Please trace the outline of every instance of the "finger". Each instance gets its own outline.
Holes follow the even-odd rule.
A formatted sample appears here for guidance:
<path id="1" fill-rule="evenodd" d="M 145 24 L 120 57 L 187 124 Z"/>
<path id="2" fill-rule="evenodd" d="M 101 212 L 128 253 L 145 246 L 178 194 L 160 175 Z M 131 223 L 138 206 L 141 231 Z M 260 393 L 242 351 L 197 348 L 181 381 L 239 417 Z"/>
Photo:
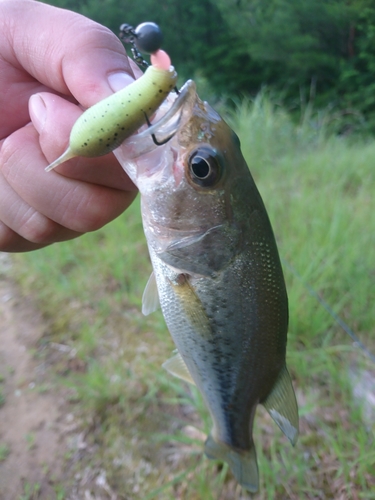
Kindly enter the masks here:
<path id="1" fill-rule="evenodd" d="M 33 243 L 22 237 L 17 233 L 9 228 L 4 223 L 0 221 L 0 252 L 23 252 L 35 250 L 42 248 L 47 245 L 41 244 Z"/>
<path id="2" fill-rule="evenodd" d="M 28 100 L 31 94 L 45 90 L 45 86 L 25 75 L 23 71 L 11 67 L 0 58 L 0 107 L 1 111 L 0 130 L 0 140 L 4 139 L 14 131 L 23 126 L 30 120 L 27 107 Z"/>
<path id="3" fill-rule="evenodd" d="M 24 0 L 16 2 L 9 0 L 4 3 L 11 12 L 7 11 L 8 22 L 3 22 L 2 37 L 10 41 L 4 56 L 17 67 L 21 66 L 39 82 L 62 93 L 74 95 L 78 101 L 86 107 L 113 92 L 107 78 L 117 72 L 133 75 L 121 41 L 108 29 L 83 16 L 68 10 L 59 9 L 33 0 Z M 9 22 L 11 16 L 17 23 Z"/>
<path id="4" fill-rule="evenodd" d="M 64 152 L 67 146 L 67 139 L 74 122 L 82 112 L 79 107 L 59 97 L 49 93 L 41 93 L 31 97 L 29 103 L 30 115 L 33 123 L 39 134 L 39 144 L 49 164 Z M 118 189 L 135 191 L 136 188 L 118 162 L 112 153 L 98 158 L 89 159 L 85 158 L 76 158 L 60 166 L 57 171 L 61 174 L 74 179 Z"/>
<path id="5" fill-rule="evenodd" d="M 136 194 L 135 192 L 117 190 L 68 178 L 55 172 L 46 173 L 43 168 L 47 163 L 39 147 L 38 134 L 31 124 L 16 132 L 3 143 L 0 153 L 0 162 L 3 176 L 9 185 L 25 203 L 47 218 L 71 230 L 81 233 L 98 229 L 121 214 L 132 202 Z"/>
<path id="6" fill-rule="evenodd" d="M 7 73 L 1 70 L 1 82 L 11 81 L 15 84 L 7 87 L 7 99 L 20 99 L 18 86 L 28 81 L 30 85 L 30 93 L 24 91 L 21 95 L 21 99 L 27 99 L 35 89 L 35 82 L 64 95 L 72 96 L 86 108 L 129 83 L 129 75 L 133 76 L 124 48 L 118 38 L 108 29 L 78 14 L 46 5 L 32 0 L 5 0 L 0 3 L 0 51 L 8 69 L 16 72 L 11 79 L 7 78 Z M 0 95 L 0 109 L 7 103 Z"/>
<path id="7" fill-rule="evenodd" d="M 39 248 L 58 241 L 64 241 L 79 236 L 81 234 L 61 226 L 42 215 L 34 209 L 26 204 L 10 187 L 2 176 L 0 176 L 0 251 L 24 251 Z"/>

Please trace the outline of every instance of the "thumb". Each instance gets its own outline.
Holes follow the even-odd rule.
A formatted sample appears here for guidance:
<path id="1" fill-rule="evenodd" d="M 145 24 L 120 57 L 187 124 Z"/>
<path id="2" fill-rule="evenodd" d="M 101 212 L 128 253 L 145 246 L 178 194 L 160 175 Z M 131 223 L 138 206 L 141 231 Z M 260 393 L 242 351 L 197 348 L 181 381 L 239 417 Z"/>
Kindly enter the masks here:
<path id="1" fill-rule="evenodd" d="M 122 43 L 111 31 L 85 17 L 67 10 L 57 8 L 32 0 L 3 0 L 0 4 L 0 30 L 2 34 L 0 42 L 0 51 L 11 65 L 18 69 L 21 65 L 24 71 L 51 90 L 67 96 L 73 96 L 78 103 L 85 107 L 89 107 L 115 90 L 128 84 L 134 77 Z"/>
<path id="2" fill-rule="evenodd" d="M 49 161 L 60 155 L 68 145 L 70 131 L 74 123 L 82 112 L 79 106 L 61 97 L 51 93 L 41 92 L 30 97 L 29 104 L 29 111 L 31 120 L 39 135 L 39 140 L 40 146 L 46 158 Z"/>
<path id="3" fill-rule="evenodd" d="M 70 132 L 73 125 L 82 112 L 80 107 L 59 96 L 46 92 L 41 92 L 30 97 L 29 110 L 32 123 L 38 133 L 37 139 L 41 150 L 46 159 L 44 165 L 46 166 L 62 154 L 68 145 Z M 57 171 L 66 177 L 94 184 L 98 184 L 118 190 L 135 191 L 135 187 L 121 167 L 113 154 L 109 154 L 98 158 L 88 158 L 76 157 L 58 167 Z M 40 167 L 44 167 L 41 162 Z"/>

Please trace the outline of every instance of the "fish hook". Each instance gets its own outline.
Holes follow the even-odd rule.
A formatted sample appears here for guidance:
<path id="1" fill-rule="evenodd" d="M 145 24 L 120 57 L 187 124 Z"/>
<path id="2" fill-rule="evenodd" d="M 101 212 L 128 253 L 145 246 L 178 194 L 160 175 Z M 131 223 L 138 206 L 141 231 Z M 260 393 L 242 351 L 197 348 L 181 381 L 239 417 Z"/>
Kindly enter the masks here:
<path id="1" fill-rule="evenodd" d="M 161 141 L 158 141 L 156 138 L 155 134 L 152 133 L 151 136 L 153 141 L 155 145 L 160 146 L 164 145 L 165 144 L 171 140 L 175 134 L 175 132 L 165 139 Z M 145 117 L 148 127 L 151 127 L 152 125 L 145 111 L 144 113 Z"/>

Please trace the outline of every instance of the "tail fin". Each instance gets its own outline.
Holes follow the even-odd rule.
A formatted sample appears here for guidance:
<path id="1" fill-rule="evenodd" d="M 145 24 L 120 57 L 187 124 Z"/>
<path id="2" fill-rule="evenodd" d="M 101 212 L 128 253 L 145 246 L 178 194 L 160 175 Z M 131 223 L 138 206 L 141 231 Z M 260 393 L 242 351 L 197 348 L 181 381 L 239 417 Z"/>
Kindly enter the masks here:
<path id="1" fill-rule="evenodd" d="M 213 459 L 217 459 L 225 461 L 229 466 L 239 484 L 245 489 L 253 493 L 258 492 L 259 482 L 259 477 L 258 470 L 255 447 L 253 446 L 248 450 L 236 450 L 223 443 L 216 442 L 210 434 L 205 443 L 205 452 L 208 458 Z"/>

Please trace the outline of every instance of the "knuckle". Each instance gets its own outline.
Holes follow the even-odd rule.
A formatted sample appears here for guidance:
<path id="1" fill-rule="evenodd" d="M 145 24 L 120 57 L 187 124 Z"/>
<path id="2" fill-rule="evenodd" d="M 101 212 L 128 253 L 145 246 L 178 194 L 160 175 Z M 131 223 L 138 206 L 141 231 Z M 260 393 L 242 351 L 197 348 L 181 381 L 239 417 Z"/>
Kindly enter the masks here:
<path id="1" fill-rule="evenodd" d="M 55 232 L 56 226 L 54 222 L 38 213 L 34 211 L 32 214 L 25 214 L 20 223 L 17 233 L 25 239 L 33 243 L 38 244 L 48 244 L 54 241 L 53 236 Z"/>
<path id="2" fill-rule="evenodd" d="M 75 230 L 81 232 L 90 232 L 95 231 L 103 227 L 108 221 L 108 216 L 106 210 L 103 210 L 100 206 L 95 203 L 90 203 L 86 205 L 84 212 L 81 212 L 79 221 Z"/>
<path id="3" fill-rule="evenodd" d="M 6 137 L 2 142 L 0 152 L 0 167 L 3 174 L 6 174 L 10 162 L 13 157 L 17 151 L 17 143 L 13 135 Z"/>
<path id="4" fill-rule="evenodd" d="M 40 244 L 36 244 L 29 241 L 24 238 L 12 230 L 0 221 L 0 252 L 5 252 L 9 253 L 18 252 L 25 252 L 42 248 L 47 245 L 44 243 Z"/>
<path id="5" fill-rule="evenodd" d="M 65 214 L 61 223 L 72 230 L 82 233 L 94 231 L 99 229 L 105 225 L 110 219 L 113 204 L 106 193 L 103 193 L 103 189 L 98 186 L 91 185 L 88 189 L 87 185 L 84 193 L 80 188 L 80 193 L 77 193 L 76 190 L 70 193 L 69 200 L 63 200 L 65 209 L 60 211 Z"/>
<path id="6" fill-rule="evenodd" d="M 0 251 L 2 252 L 6 252 L 10 251 L 11 248 L 16 235 L 13 231 L 0 221 Z"/>
<path id="7" fill-rule="evenodd" d="M 0 170 L 6 179 L 16 177 L 19 173 L 19 167 L 30 162 L 28 155 L 34 139 L 33 136 L 33 131 L 31 127 L 27 126 L 15 132 L 4 139 L 1 144 L 0 153 Z"/>

